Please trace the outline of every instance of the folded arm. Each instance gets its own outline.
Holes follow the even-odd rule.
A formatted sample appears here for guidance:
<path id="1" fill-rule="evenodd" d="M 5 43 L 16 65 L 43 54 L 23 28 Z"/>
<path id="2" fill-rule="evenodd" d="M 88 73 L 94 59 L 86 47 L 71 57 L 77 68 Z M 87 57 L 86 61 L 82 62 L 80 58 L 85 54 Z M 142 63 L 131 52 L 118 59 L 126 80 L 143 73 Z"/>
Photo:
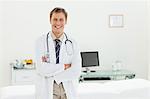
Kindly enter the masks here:
<path id="1" fill-rule="evenodd" d="M 36 64 L 37 73 L 42 76 L 47 77 L 55 77 L 57 79 L 61 79 L 62 81 L 65 80 L 70 80 L 78 78 L 80 76 L 81 68 L 81 58 L 80 54 L 79 49 L 75 43 L 74 45 L 74 49 L 75 47 L 72 59 L 70 63 L 72 64 L 58 64 L 50 63 L 42 62 L 43 53 L 45 53 L 46 49 L 46 45 L 42 44 L 45 42 L 45 38 L 44 41 L 38 40 L 36 46 L 36 60 L 37 66 Z"/>

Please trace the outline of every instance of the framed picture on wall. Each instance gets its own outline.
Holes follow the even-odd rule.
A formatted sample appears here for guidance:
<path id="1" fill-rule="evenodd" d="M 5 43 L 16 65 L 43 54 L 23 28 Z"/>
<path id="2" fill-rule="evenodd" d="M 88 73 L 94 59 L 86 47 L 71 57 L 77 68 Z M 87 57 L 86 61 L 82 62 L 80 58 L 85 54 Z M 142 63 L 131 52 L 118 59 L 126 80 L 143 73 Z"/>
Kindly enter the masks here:
<path id="1" fill-rule="evenodd" d="M 120 14 L 111 14 L 113 15 L 109 15 L 109 27 L 112 28 L 120 28 L 124 27 L 124 23 L 123 20 L 124 22 L 123 18 L 124 16 Z"/>

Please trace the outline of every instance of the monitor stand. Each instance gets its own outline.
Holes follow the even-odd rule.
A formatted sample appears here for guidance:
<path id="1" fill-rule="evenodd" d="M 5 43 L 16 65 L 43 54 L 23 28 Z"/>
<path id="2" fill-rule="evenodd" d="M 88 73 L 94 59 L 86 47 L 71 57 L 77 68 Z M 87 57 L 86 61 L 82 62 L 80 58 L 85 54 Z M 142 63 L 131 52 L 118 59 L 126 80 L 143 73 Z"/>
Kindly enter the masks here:
<path id="1" fill-rule="evenodd" d="M 90 70 L 87 66 L 83 72 L 87 73 L 90 72 L 96 72 L 96 70 Z"/>

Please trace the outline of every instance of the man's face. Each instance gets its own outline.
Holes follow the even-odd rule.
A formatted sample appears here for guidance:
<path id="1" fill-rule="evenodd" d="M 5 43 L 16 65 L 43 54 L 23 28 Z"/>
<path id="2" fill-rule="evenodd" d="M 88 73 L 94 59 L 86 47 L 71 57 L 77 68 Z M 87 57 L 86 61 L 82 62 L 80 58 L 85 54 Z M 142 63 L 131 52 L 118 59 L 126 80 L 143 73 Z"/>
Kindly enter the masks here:
<path id="1" fill-rule="evenodd" d="M 64 13 L 60 12 L 61 13 L 53 13 L 53 14 L 50 20 L 51 25 L 52 29 L 52 31 L 58 39 L 61 35 L 62 35 L 64 31 L 64 27 L 66 23 L 66 21 Z"/>

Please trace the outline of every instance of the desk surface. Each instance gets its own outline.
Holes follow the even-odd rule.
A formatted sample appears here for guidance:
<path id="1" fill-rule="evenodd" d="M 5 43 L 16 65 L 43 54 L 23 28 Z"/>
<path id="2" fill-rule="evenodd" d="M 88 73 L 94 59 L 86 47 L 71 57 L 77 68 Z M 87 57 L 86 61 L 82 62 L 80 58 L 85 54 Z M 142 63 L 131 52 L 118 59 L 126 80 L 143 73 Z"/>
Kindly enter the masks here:
<path id="1" fill-rule="evenodd" d="M 91 72 L 82 72 L 81 75 L 84 76 L 97 76 L 95 75 L 102 76 L 114 76 L 118 75 L 121 76 L 122 74 L 122 76 L 126 75 L 130 75 L 135 74 L 135 73 L 128 70 L 119 70 L 115 71 L 111 70 L 97 70 L 99 71 Z"/>
<path id="2" fill-rule="evenodd" d="M 112 81 L 113 80 L 122 79 L 128 79 L 126 78 L 131 79 L 135 77 L 135 73 L 131 71 L 127 70 L 119 70 L 115 71 L 111 70 L 97 70 L 99 71 L 92 72 L 88 71 L 90 72 L 82 72 L 80 78 L 84 78 L 82 79 L 86 78 L 90 78 L 94 77 L 92 78 L 103 77 L 110 77 Z"/>

